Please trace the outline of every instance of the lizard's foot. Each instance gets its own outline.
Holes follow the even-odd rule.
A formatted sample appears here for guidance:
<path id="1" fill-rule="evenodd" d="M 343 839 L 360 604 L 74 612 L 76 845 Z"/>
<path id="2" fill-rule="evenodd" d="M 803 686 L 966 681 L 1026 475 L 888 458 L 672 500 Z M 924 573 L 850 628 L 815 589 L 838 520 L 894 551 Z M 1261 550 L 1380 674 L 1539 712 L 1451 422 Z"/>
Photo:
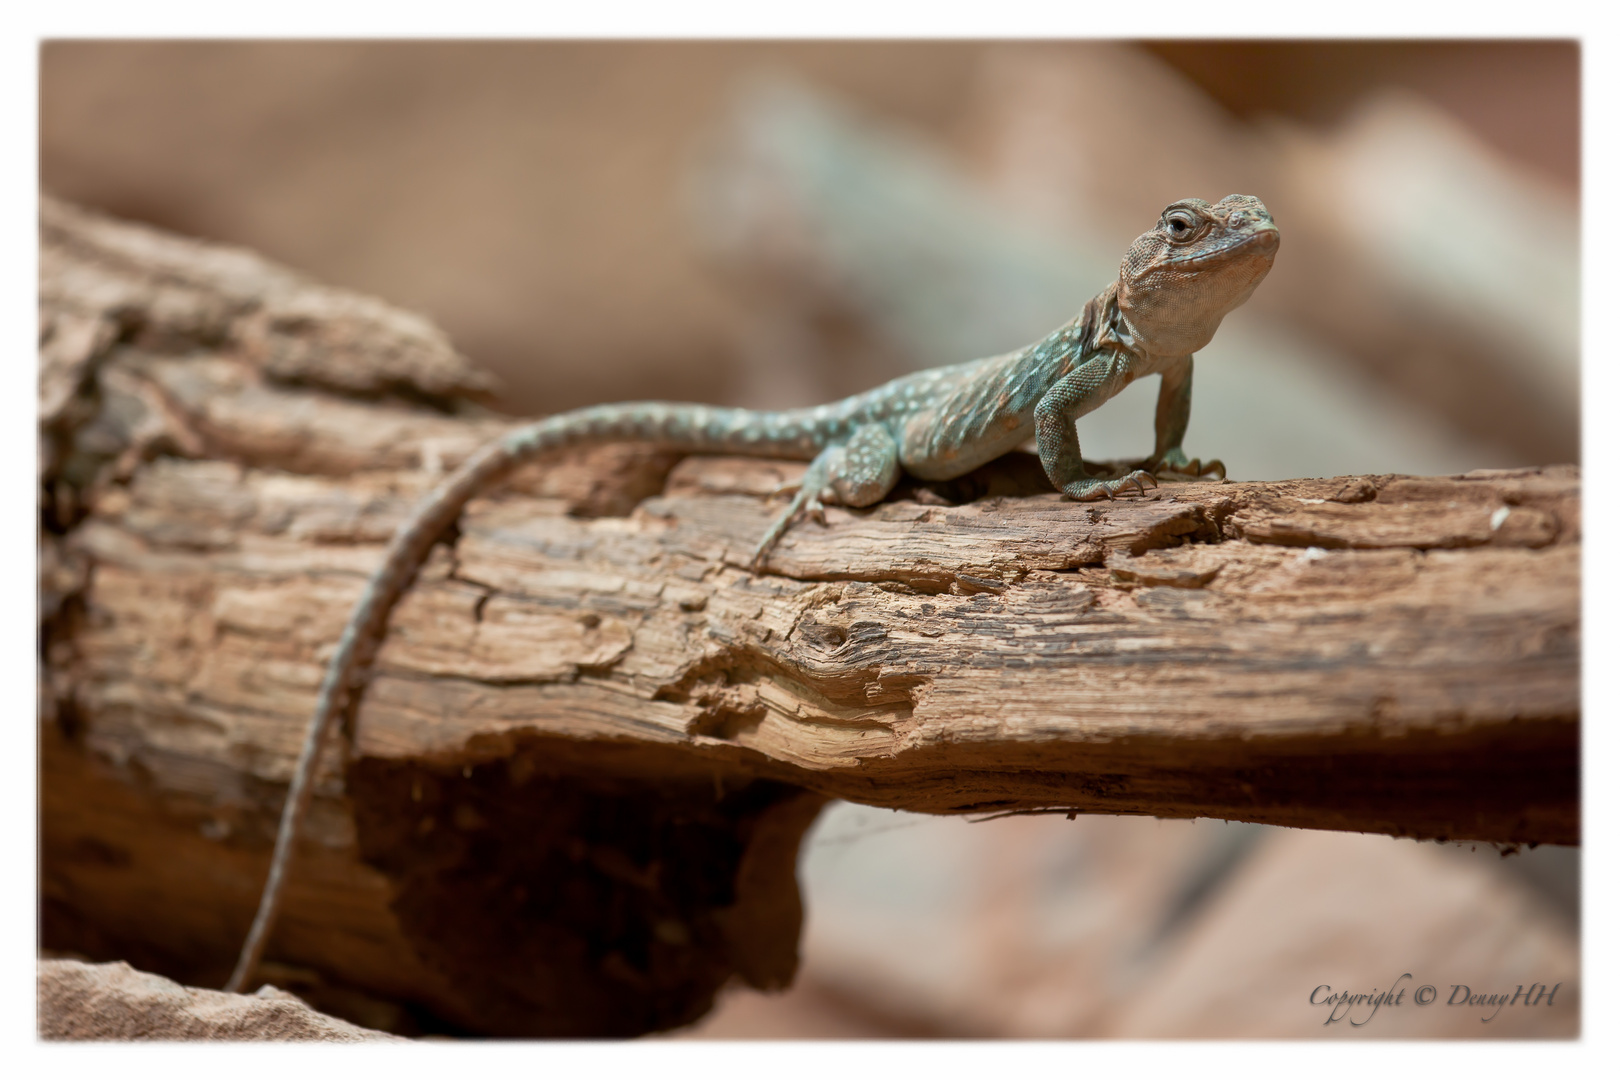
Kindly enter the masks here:
<path id="1" fill-rule="evenodd" d="M 1173 475 L 1200 478 L 1211 475 L 1217 475 L 1223 481 L 1226 477 L 1226 468 L 1220 459 L 1210 459 L 1206 462 L 1196 458 L 1181 464 L 1163 463 L 1159 471 Z"/>
<path id="2" fill-rule="evenodd" d="M 811 489 L 807 487 L 800 487 L 789 505 L 774 519 L 756 548 L 749 562 L 750 569 L 757 572 L 762 569 L 765 560 L 770 551 L 791 526 L 801 513 L 822 525 L 826 525 L 825 506 L 820 497 L 809 493 Z"/>
<path id="3" fill-rule="evenodd" d="M 1134 488 L 1137 493 L 1145 494 L 1147 484 L 1157 488 L 1157 481 L 1152 474 L 1137 468 L 1122 478 L 1111 480 L 1087 479 L 1071 482 L 1063 487 L 1064 495 L 1078 501 L 1091 501 L 1105 498 L 1112 499 L 1115 495 L 1127 493 Z"/>
<path id="4" fill-rule="evenodd" d="M 1206 462 L 1196 458 L 1189 459 L 1177 449 L 1156 459 L 1151 459 L 1141 464 L 1143 468 L 1159 476 L 1197 478 L 1215 474 L 1222 480 L 1226 479 L 1227 473 L 1223 462 L 1218 459 L 1210 459 Z"/>

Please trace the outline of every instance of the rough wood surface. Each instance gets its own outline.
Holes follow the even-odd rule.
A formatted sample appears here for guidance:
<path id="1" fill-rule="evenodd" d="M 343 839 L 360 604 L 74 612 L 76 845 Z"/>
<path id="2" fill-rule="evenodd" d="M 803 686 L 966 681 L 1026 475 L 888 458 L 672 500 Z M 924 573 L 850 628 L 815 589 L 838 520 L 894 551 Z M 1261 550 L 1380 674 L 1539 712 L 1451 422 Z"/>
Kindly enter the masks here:
<path id="1" fill-rule="evenodd" d="M 731 459 L 683 460 L 626 446 L 538 466 L 472 508 L 399 609 L 344 748 L 330 751 L 271 954 L 315 1006 L 378 1028 L 529 1034 L 632 1033 L 691 1021 L 731 975 L 768 987 L 792 978 L 800 913 L 792 866 L 799 838 L 826 796 L 945 814 L 1055 809 L 1247 821 L 1501 842 L 1578 843 L 1580 481 L 1573 466 L 1435 478 L 1376 476 L 1255 483 L 1169 483 L 1147 497 L 1084 505 L 1063 501 L 1022 454 L 949 485 L 909 486 L 881 505 L 794 528 L 758 575 L 743 567 L 773 508 L 763 494 L 801 465 Z M 46 200 L 42 241 L 42 632 L 43 876 L 46 942 L 210 986 L 223 977 L 257 898 L 276 815 L 326 657 L 386 538 L 439 473 L 510 422 L 466 403 L 488 386 L 426 322 L 301 280 L 260 260 L 110 221 Z"/>

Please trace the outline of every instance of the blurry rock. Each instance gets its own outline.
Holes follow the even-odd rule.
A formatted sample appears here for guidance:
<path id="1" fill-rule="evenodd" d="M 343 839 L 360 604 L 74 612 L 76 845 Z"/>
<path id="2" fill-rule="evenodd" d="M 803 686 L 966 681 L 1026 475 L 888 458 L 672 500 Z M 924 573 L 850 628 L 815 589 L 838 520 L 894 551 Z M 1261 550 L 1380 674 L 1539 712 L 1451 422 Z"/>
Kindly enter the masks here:
<path id="1" fill-rule="evenodd" d="M 1068 236 L 1086 235 L 1112 253 L 1109 270 L 1117 269 L 1118 254 L 1172 201 L 1194 194 L 1212 201 L 1232 191 L 1259 195 L 1282 224 L 1288 246 L 1287 217 L 1267 182 L 1267 168 L 1252 131 L 1167 64 L 1136 46 L 1109 41 L 1032 47 L 1003 45 L 986 52 L 979 65 L 977 91 L 963 127 L 972 165 L 993 198 L 1006 209 Z"/>
<path id="2" fill-rule="evenodd" d="M 1492 872 L 1485 851 L 1479 860 L 1460 860 L 1431 845 L 1364 835 L 1277 830 L 1277 834 L 1189 930 L 1185 947 L 1161 966 L 1098 1032 L 1121 1037 L 1537 1037 L 1573 1038 L 1580 1033 L 1579 943 L 1571 931 L 1535 894 L 1507 875 Z M 1346 1019 L 1326 1024 L 1333 1008 L 1309 1003 L 1319 985 L 1318 1001 L 1335 991 L 1362 994 L 1406 990 L 1403 1003 L 1379 1008 L 1356 1004 Z M 1467 995 L 1533 993 L 1535 984 L 1559 988 L 1550 1003 L 1477 1006 L 1447 1003 Z M 1414 1000 L 1423 985 L 1434 986 L 1438 997 L 1426 1006 Z"/>
<path id="3" fill-rule="evenodd" d="M 877 1010 L 870 1000 L 848 998 L 827 987 L 801 978 L 783 992 L 766 994 L 738 987 L 722 993 L 711 1013 L 689 1028 L 648 1038 L 684 1040 L 767 1039 L 887 1039 L 936 1036 L 943 1033 L 913 1017 L 895 1017 Z"/>
<path id="4" fill-rule="evenodd" d="M 792 991 L 779 997 L 734 991 L 687 1037 L 837 1037 L 930 1035 L 954 1037 L 1570 1037 L 1579 1026 L 1579 946 L 1574 924 L 1512 870 L 1516 856 L 1379 837 L 1236 824 L 1107 817 L 1018 817 L 971 823 L 834 803 L 807 842 L 800 867 L 808 907 L 801 974 Z M 1324 1025 L 1333 1008 L 1310 1004 L 1313 989 L 1377 994 L 1409 971 L 1403 1004 L 1381 1007 L 1370 1024 L 1365 1002 L 1343 1021 Z M 1458 985 L 1486 995 L 1559 986 L 1551 1005 L 1491 1009 L 1445 1004 Z M 1439 999 L 1420 1007 L 1413 998 L 1423 985 L 1435 986 Z"/>
<path id="5" fill-rule="evenodd" d="M 354 1042 L 396 1039 L 392 1036 L 356 1026 L 314 1011 L 294 996 L 267 985 L 251 996 L 184 987 L 165 978 L 135 970 L 126 963 L 89 964 L 75 960 L 52 959 L 38 961 L 38 1016 L 40 1037 L 49 1040 L 169 1041 L 173 1040 Z"/>
<path id="6" fill-rule="evenodd" d="M 1390 92 L 1366 99 L 1341 128 L 1324 137 L 1297 126 L 1274 124 L 1271 135 L 1279 152 L 1279 179 L 1295 200 L 1316 253 L 1310 269 L 1268 299 L 1268 304 L 1290 304 L 1304 320 L 1344 340 L 1387 378 L 1474 428 L 1511 427 L 1521 448 L 1543 460 L 1577 460 L 1579 449 L 1579 223 L 1575 202 L 1552 182 L 1508 162 L 1440 110 L 1415 96 Z"/>
<path id="7" fill-rule="evenodd" d="M 1176 41 L 1161 39 L 1141 42 L 1143 48 L 1169 62 L 1238 117 L 1282 114 L 1308 124 L 1333 126 L 1374 86 L 1411 91 L 1437 104 L 1506 157 L 1542 171 L 1573 192 L 1580 184 L 1581 43 L 1574 38 L 1437 40 L 1429 39 L 1336 40 L 1332 39 L 1213 40 L 1206 38 Z"/>
<path id="8" fill-rule="evenodd" d="M 954 1035 L 1036 1037 L 1086 1034 L 1131 986 L 1184 919 L 1190 896 L 1194 909 L 1218 881 L 1241 865 L 1252 843 L 1270 832 L 1262 826 L 1098 816 L 1023 816 L 976 823 L 958 819 L 928 819 L 842 804 L 828 811 L 805 847 L 802 875 L 807 897 L 802 979 L 870 1004 L 880 1014 L 908 1016 Z"/>

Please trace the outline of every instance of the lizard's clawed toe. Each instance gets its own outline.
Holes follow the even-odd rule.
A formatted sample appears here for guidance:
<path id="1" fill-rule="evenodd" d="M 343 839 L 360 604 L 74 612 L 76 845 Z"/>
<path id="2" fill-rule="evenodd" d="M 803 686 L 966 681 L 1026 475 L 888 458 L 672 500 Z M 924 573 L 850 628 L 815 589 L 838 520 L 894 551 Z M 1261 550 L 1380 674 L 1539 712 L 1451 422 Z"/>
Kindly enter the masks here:
<path id="1" fill-rule="evenodd" d="M 1157 488 L 1157 480 L 1152 474 L 1138 468 L 1120 479 L 1108 482 L 1106 486 L 1110 491 L 1122 493 L 1129 490 L 1133 485 L 1139 494 L 1146 494 L 1146 484 Z"/>
<path id="2" fill-rule="evenodd" d="M 1116 496 L 1133 492 L 1145 495 L 1148 486 L 1157 487 L 1157 481 L 1151 473 L 1138 469 L 1123 477 L 1110 480 L 1087 479 L 1069 484 L 1063 490 L 1065 495 L 1078 501 L 1113 500 Z"/>
<path id="3" fill-rule="evenodd" d="M 1210 459 L 1206 462 L 1200 459 L 1194 458 L 1190 460 L 1179 460 L 1151 459 L 1142 466 L 1156 476 L 1171 478 L 1199 479 L 1216 473 L 1220 479 L 1226 479 L 1226 468 L 1219 459 Z"/>

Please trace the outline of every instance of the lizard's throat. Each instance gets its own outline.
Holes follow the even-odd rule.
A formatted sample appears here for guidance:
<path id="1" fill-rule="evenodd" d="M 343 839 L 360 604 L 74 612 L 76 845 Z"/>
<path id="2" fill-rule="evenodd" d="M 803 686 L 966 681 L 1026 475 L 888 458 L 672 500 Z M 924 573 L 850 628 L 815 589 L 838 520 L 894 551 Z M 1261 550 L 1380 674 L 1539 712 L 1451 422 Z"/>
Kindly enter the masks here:
<path id="1" fill-rule="evenodd" d="M 1119 304 L 1109 321 L 1111 337 L 1140 357 L 1189 355 L 1203 348 L 1211 340 L 1228 310 L 1188 310 L 1185 305 L 1152 304 L 1134 309 L 1135 319 L 1129 313 L 1133 305 Z"/>

